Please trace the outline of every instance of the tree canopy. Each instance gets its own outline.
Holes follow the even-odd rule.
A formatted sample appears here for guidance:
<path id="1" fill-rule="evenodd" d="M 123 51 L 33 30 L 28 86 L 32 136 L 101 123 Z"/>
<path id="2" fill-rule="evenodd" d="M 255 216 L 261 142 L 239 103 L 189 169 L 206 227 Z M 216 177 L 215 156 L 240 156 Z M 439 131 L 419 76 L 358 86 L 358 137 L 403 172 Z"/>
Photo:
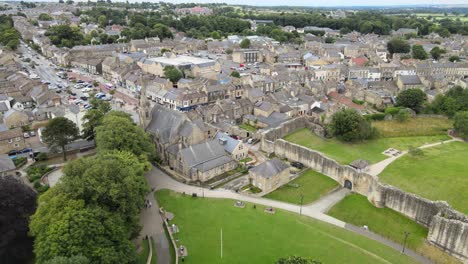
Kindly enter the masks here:
<path id="1" fill-rule="evenodd" d="M 403 91 L 398 94 L 396 99 L 397 101 L 397 105 L 409 108 L 417 112 L 419 112 L 422 110 L 423 104 L 425 101 L 427 96 L 426 95 L 422 90 L 418 89 L 408 89 Z"/>
<path id="2" fill-rule="evenodd" d="M 76 45 L 80 45 L 85 43 L 83 34 L 81 32 L 80 28 L 74 26 L 66 25 L 56 25 L 51 27 L 46 31 L 45 35 L 48 36 L 52 43 L 58 47 L 66 47 L 71 48 Z"/>
<path id="3" fill-rule="evenodd" d="M 7 176 L 0 176 L 0 210 L 1 214 L 0 221 L 0 263 L 27 263 L 32 257 L 31 253 L 32 249 L 33 241 L 28 235 L 29 216 L 33 214 L 36 208 L 36 194 L 32 189 L 13 177 Z"/>
<path id="4" fill-rule="evenodd" d="M 437 46 L 433 48 L 430 52 L 431 55 L 434 60 L 439 60 L 442 54 L 445 54 L 446 52 L 445 50 Z"/>
<path id="5" fill-rule="evenodd" d="M 467 139 L 468 139 L 468 111 L 464 111 L 462 112 L 458 112 L 454 117 L 454 127 L 457 132 L 462 138 Z"/>
<path id="6" fill-rule="evenodd" d="M 78 138 L 79 132 L 77 127 L 74 122 L 64 117 L 57 117 L 50 120 L 46 126 L 43 132 L 43 139 L 45 143 L 49 145 L 49 147 L 53 148 L 61 148 L 63 155 L 64 160 L 66 160 L 66 153 L 65 146 L 69 143 L 73 141 Z"/>
<path id="7" fill-rule="evenodd" d="M 343 110 L 336 112 L 332 117 L 328 127 L 332 135 L 343 141 L 351 141 L 362 140 L 370 138 L 373 134 L 373 130 L 369 122 L 365 119 L 364 119 L 360 113 L 353 109 L 343 109 Z"/>
<path id="8" fill-rule="evenodd" d="M 102 120 L 102 124 L 95 129 L 96 133 L 96 137 L 95 138 L 98 151 L 119 150 L 128 151 L 138 156 L 143 156 L 149 160 L 153 160 L 155 156 L 155 148 L 149 137 L 142 128 L 138 127 L 129 116 L 130 115 L 117 111 L 110 111 Z"/>
<path id="9" fill-rule="evenodd" d="M 83 117 L 84 124 L 83 125 L 83 137 L 88 140 L 94 139 L 95 133 L 95 128 L 100 125 L 103 118 L 105 114 L 111 110 L 111 107 L 109 103 L 105 101 L 97 99 L 98 98 L 94 98 L 90 100 L 90 105 L 93 107 L 87 111 Z"/>
<path id="10" fill-rule="evenodd" d="M 445 95 L 441 94 L 437 95 L 433 102 L 428 106 L 426 110 L 431 113 L 442 114 L 446 115 L 449 117 L 453 117 L 457 112 L 464 111 L 468 111 L 468 90 L 463 88 L 459 86 L 455 86 L 448 91 Z"/>
<path id="11" fill-rule="evenodd" d="M 411 47 L 408 42 L 407 43 L 404 39 L 398 38 L 394 38 L 387 43 L 387 48 L 390 54 L 399 53 L 409 53 L 411 49 Z"/>
<path id="12" fill-rule="evenodd" d="M 246 38 L 242 40 L 240 44 L 240 47 L 244 49 L 250 48 L 251 42 L 249 39 Z"/>
<path id="13" fill-rule="evenodd" d="M 12 18 L 9 16 L 4 15 L 0 15 L 0 44 L 1 44 L 7 47 L 12 50 L 15 50 L 19 45 L 21 37 L 21 34 L 14 28 L 14 24 Z"/>
<path id="14" fill-rule="evenodd" d="M 41 21 L 49 21 L 53 20 L 52 16 L 48 15 L 50 14 L 45 13 L 41 13 L 38 17 L 38 20 Z"/>
<path id="15" fill-rule="evenodd" d="M 183 77 L 183 73 L 180 70 L 173 66 L 166 66 L 163 71 L 166 78 L 170 80 L 171 82 L 176 83 Z"/>
<path id="16" fill-rule="evenodd" d="M 415 59 L 424 60 L 428 58 L 428 54 L 427 53 L 421 45 L 415 44 L 417 45 L 413 45 L 412 50 L 412 57 Z"/>

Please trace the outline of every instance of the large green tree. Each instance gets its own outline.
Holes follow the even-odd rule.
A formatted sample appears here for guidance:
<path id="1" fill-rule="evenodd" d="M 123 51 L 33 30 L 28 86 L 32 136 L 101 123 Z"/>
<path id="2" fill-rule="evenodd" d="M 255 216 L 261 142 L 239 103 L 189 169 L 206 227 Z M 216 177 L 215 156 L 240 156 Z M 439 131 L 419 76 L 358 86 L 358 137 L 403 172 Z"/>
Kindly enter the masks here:
<path id="1" fill-rule="evenodd" d="M 387 48 L 390 53 L 390 54 L 399 53 L 409 53 L 411 49 L 410 44 L 409 46 L 408 42 L 403 39 L 399 38 L 394 38 L 387 43 Z"/>
<path id="2" fill-rule="evenodd" d="M 343 109 L 343 110 L 336 112 L 332 117 L 328 127 L 333 136 L 345 141 L 349 141 L 362 140 L 370 138 L 373 134 L 373 130 L 369 122 L 362 117 L 362 115 L 353 109 Z"/>
<path id="3" fill-rule="evenodd" d="M 78 138 L 79 132 L 77 127 L 74 122 L 64 117 L 57 117 L 57 118 L 50 119 L 43 132 L 43 141 L 47 144 L 52 148 L 61 148 L 63 155 L 64 162 L 66 159 L 66 151 L 65 146 L 69 143 L 73 141 Z"/>
<path id="4" fill-rule="evenodd" d="M 92 98 L 90 102 L 92 109 L 88 110 L 83 117 L 84 124 L 83 125 L 83 137 L 88 140 L 94 139 L 95 135 L 95 128 L 100 125 L 103 118 L 105 114 L 111 110 L 111 107 L 109 103 L 105 101 L 96 98 Z"/>
<path id="5" fill-rule="evenodd" d="M 130 152 L 111 151 L 109 152 L 101 153 L 96 157 L 79 159 L 71 162 L 64 167 L 63 171 L 64 173 L 62 190 L 71 198 L 84 200 L 87 205 L 96 205 L 110 211 L 119 213 L 125 220 L 133 233 L 138 231 L 138 216 L 139 210 L 144 206 L 145 195 L 149 190 L 143 174 L 150 166 L 146 160 L 140 160 Z"/>
<path id="6" fill-rule="evenodd" d="M 143 156 L 152 161 L 155 156 L 155 148 L 149 137 L 144 130 L 135 124 L 128 114 L 118 111 L 111 111 L 104 117 L 100 126 L 96 127 L 96 136 L 95 138 L 97 147 L 99 151 L 118 150 L 123 150 L 128 151 L 138 156 Z"/>
<path id="7" fill-rule="evenodd" d="M 441 48 L 437 46 L 433 48 L 430 52 L 431 55 L 434 60 L 439 60 L 442 54 L 446 53 L 446 50 Z"/>
<path id="8" fill-rule="evenodd" d="M 427 96 L 426 95 L 422 90 L 418 89 L 408 89 L 399 93 L 396 98 L 398 106 L 401 106 L 413 109 L 414 111 L 419 112 L 422 110 L 423 103 L 425 102 Z"/>
<path id="9" fill-rule="evenodd" d="M 250 48 L 251 42 L 248 38 L 246 38 L 242 40 L 240 44 L 240 47 L 244 49 Z"/>
<path id="10" fill-rule="evenodd" d="M 163 71 L 166 78 L 170 80 L 171 82 L 176 83 L 183 77 L 183 73 L 177 68 L 173 66 L 166 66 Z"/>
<path id="11" fill-rule="evenodd" d="M 460 136 L 466 140 L 467 138 L 468 140 L 468 111 L 464 111 L 462 112 L 458 112 L 454 117 L 454 127 L 457 132 Z"/>
<path id="12" fill-rule="evenodd" d="M 59 256 L 68 257 L 72 257 L 78 255 L 83 255 L 93 263 L 134 263 L 136 257 L 134 247 L 128 238 L 128 232 L 125 223 L 119 214 L 109 212 L 99 207 L 86 205 L 85 201 L 69 199 L 65 194 L 58 194 L 60 195 L 48 196 L 41 200 L 42 203 L 35 215 L 32 217 L 31 228 L 31 232 L 35 237 L 35 243 L 34 252 L 36 256 L 36 263 L 45 263 Z"/>
<path id="13" fill-rule="evenodd" d="M 428 54 L 427 53 L 421 45 L 415 44 L 417 45 L 413 45 L 412 50 L 412 57 L 415 59 L 424 60 L 428 58 Z"/>

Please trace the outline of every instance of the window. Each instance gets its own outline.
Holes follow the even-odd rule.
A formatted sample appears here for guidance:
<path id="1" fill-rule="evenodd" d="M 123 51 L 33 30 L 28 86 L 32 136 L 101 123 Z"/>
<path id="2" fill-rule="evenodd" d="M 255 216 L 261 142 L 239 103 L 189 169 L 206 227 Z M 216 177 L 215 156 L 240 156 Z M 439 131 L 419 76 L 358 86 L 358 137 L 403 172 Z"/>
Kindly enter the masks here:
<path id="1" fill-rule="evenodd" d="M 13 139 L 8 139 L 8 143 L 12 143 L 13 141 Z"/>
<path id="2" fill-rule="evenodd" d="M 15 147 L 19 147 L 19 144 L 15 143 L 14 146 Z"/>

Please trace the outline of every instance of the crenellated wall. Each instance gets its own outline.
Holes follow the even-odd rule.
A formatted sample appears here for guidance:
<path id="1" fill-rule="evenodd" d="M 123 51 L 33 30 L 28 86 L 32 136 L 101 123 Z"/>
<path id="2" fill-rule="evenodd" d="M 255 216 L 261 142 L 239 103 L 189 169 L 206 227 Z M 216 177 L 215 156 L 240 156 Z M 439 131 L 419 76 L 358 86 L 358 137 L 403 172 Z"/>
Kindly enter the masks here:
<path id="1" fill-rule="evenodd" d="M 296 130 L 306 127 L 317 131 L 317 123 L 304 117 L 289 121 L 277 128 L 268 130 L 263 133 L 261 145 L 262 150 L 269 153 L 274 152 L 278 157 L 300 162 L 309 167 L 333 179 L 343 186 L 347 180 L 352 184 L 352 190 L 367 197 L 370 202 L 378 207 L 388 207 L 404 215 L 429 228 L 428 241 L 450 254 L 464 261 L 468 261 L 468 218 L 463 214 L 451 208 L 447 202 L 441 201 L 432 201 L 379 182 L 378 177 L 365 173 L 359 172 L 350 166 L 342 165 L 320 152 L 280 139 L 286 135 Z"/>

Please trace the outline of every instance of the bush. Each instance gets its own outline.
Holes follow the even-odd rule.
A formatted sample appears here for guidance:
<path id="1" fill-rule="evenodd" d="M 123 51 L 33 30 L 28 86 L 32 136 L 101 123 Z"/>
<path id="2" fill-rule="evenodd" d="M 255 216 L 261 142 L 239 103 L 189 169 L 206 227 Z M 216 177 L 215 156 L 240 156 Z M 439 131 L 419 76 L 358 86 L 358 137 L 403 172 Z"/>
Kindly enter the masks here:
<path id="1" fill-rule="evenodd" d="M 20 167 L 27 163 L 27 158 L 23 157 L 20 157 L 13 160 L 13 161 L 16 167 Z"/>
<path id="2" fill-rule="evenodd" d="M 48 159 L 48 157 L 46 153 L 40 152 L 42 153 L 40 153 L 36 156 L 36 160 L 39 161 L 44 161 Z"/>
<path id="3" fill-rule="evenodd" d="M 407 121 L 410 117 L 410 113 L 404 109 L 400 110 L 396 116 L 396 118 L 399 122 L 403 122 Z"/>
<path id="4" fill-rule="evenodd" d="M 389 107 L 385 109 L 385 114 L 389 114 L 393 116 L 393 115 L 397 114 L 400 110 L 402 108 L 398 107 Z"/>
<path id="5" fill-rule="evenodd" d="M 352 102 L 359 105 L 363 105 L 365 102 L 363 100 L 353 99 Z"/>
<path id="6" fill-rule="evenodd" d="M 327 128 L 332 134 L 334 136 L 341 140 L 346 141 L 351 141 L 369 139 L 375 135 L 375 129 L 372 128 L 369 121 L 368 121 L 359 113 L 355 110 L 351 109 L 344 109 L 333 114 L 331 121 Z"/>
<path id="7" fill-rule="evenodd" d="M 367 115 L 365 116 L 367 120 L 377 121 L 381 121 L 385 119 L 386 114 L 382 113 L 374 113 L 376 114 Z"/>

